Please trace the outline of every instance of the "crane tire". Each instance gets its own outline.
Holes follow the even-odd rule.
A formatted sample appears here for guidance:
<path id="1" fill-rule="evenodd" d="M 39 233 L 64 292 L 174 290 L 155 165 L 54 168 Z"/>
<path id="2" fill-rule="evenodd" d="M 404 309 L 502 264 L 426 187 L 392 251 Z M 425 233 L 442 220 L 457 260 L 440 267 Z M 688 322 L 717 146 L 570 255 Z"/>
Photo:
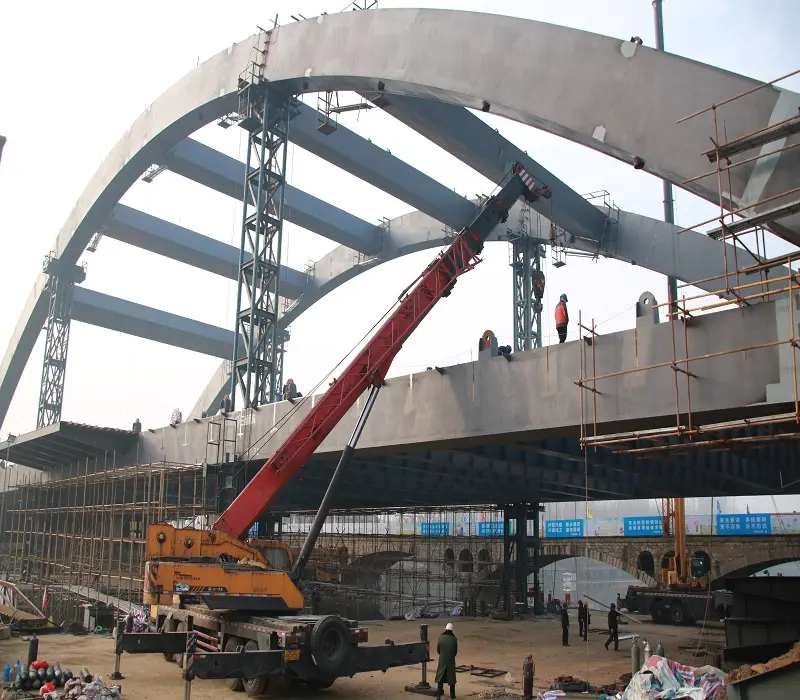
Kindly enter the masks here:
<path id="1" fill-rule="evenodd" d="M 683 605 L 679 600 L 671 605 L 670 615 L 672 623 L 676 625 L 683 625 L 687 623 L 687 615 Z"/>
<path id="2" fill-rule="evenodd" d="M 335 677 L 343 675 L 342 671 L 348 664 L 351 650 L 350 637 L 350 630 L 345 622 L 337 615 L 327 615 L 319 619 L 312 629 L 310 637 L 310 649 L 315 663 L 322 675 Z"/>
<path id="3" fill-rule="evenodd" d="M 224 652 L 235 652 L 245 645 L 243 641 L 237 637 L 233 636 L 229 636 L 226 641 L 224 647 Z M 244 682 L 242 678 L 226 678 L 225 681 L 226 687 L 230 690 L 236 692 L 240 692 L 244 690 Z"/>
<path id="4" fill-rule="evenodd" d="M 244 679 L 243 684 L 246 694 L 251 697 L 257 697 L 263 695 L 266 691 L 268 687 L 270 679 L 269 675 L 263 675 L 252 679 Z M 245 651 L 257 651 L 259 648 L 257 642 L 250 640 L 245 643 Z"/>

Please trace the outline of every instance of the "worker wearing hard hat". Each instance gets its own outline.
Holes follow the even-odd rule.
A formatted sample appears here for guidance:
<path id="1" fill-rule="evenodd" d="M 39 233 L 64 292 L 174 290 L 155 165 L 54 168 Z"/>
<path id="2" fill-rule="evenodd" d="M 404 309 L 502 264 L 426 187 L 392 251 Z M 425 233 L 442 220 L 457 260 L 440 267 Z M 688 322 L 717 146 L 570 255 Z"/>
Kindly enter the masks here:
<path id="1" fill-rule="evenodd" d="M 559 338 L 559 343 L 564 343 L 567 336 L 567 329 L 569 321 L 569 317 L 567 307 L 567 303 L 568 299 L 566 294 L 561 294 L 560 298 L 555 310 L 555 317 L 556 327 Z"/>
<path id="2" fill-rule="evenodd" d="M 447 623 L 445 630 L 440 636 L 437 643 L 438 665 L 435 679 L 437 683 L 436 699 L 441 700 L 443 693 L 443 687 L 444 683 L 449 684 L 450 698 L 455 698 L 456 670 L 456 659 L 458 648 L 457 638 L 455 637 L 452 623 Z"/>

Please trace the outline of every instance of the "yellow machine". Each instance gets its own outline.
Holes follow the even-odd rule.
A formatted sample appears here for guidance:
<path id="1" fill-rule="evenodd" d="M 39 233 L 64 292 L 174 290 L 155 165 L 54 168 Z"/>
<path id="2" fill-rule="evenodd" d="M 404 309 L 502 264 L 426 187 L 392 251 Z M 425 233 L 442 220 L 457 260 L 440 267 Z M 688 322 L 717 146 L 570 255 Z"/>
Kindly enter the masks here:
<path id="1" fill-rule="evenodd" d="M 689 554 L 686 541 L 685 502 L 684 498 L 662 499 L 663 532 L 665 536 L 674 535 L 674 555 L 669 558 L 668 567 L 662 569 L 662 583 L 673 589 L 704 588 L 708 587 L 708 579 L 701 560 L 693 558 Z"/>
<path id="2" fill-rule="evenodd" d="M 286 614 L 303 610 L 303 596 L 291 579 L 288 571 L 293 561 L 290 548 L 281 540 L 252 540 L 245 542 L 221 532 L 191 529 L 178 529 L 166 523 L 157 523 L 148 527 L 144 589 L 144 603 L 151 606 L 179 604 L 195 598 L 211 609 L 248 609 L 261 612 Z"/>

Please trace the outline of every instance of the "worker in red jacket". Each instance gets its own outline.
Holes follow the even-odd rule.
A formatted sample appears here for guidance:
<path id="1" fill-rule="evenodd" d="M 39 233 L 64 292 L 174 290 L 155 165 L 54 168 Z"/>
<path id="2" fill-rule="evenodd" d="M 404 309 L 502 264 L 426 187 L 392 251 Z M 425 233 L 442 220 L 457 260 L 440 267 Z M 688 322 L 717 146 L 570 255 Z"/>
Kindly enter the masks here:
<path id="1" fill-rule="evenodd" d="M 568 299 L 566 294 L 561 294 L 560 298 L 555 310 L 555 317 L 556 327 L 559 338 L 559 343 L 564 343 L 567 336 L 567 329 L 569 321 L 569 317 L 567 307 L 567 303 Z"/>

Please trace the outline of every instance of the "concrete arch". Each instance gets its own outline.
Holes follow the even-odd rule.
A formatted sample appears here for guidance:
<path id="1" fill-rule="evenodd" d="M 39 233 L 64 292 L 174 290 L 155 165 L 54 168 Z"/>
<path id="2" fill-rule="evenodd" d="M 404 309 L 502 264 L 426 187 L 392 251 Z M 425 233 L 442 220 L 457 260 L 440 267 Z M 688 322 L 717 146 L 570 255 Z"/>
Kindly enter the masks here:
<path id="1" fill-rule="evenodd" d="M 649 550 L 645 550 L 640 552 L 637 558 L 636 569 L 651 576 L 655 576 L 655 562 L 652 554 Z"/>
<path id="2" fill-rule="evenodd" d="M 364 555 L 353 560 L 343 569 L 343 580 L 348 583 L 352 583 L 356 581 L 362 581 L 366 578 L 370 579 L 384 572 L 399 562 L 412 557 L 411 553 L 403 551 L 381 551 Z"/>
<path id="3" fill-rule="evenodd" d="M 748 576 L 767 568 L 794 561 L 800 561 L 800 546 L 777 538 L 776 542 L 767 544 L 764 548 L 743 548 L 737 556 L 727 558 L 719 562 L 713 562 L 711 572 L 714 580 L 723 579 L 728 576 L 733 577 Z"/>
<path id="4" fill-rule="evenodd" d="M 458 559 L 458 572 L 462 574 L 470 574 L 474 573 L 474 559 L 472 553 L 468 548 L 464 548 L 459 552 Z"/>
<path id="5" fill-rule="evenodd" d="M 756 81 L 680 57 L 590 33 L 527 20 L 462 11 L 395 9 L 323 16 L 277 28 L 271 35 L 266 79 L 293 93 L 351 89 L 384 98 L 384 108 L 439 144 L 449 137 L 414 117 L 414 106 L 401 98 L 423 98 L 476 109 L 488 104 L 491 112 L 543 129 L 627 162 L 638 156 L 645 162 L 644 170 L 678 183 L 696 173 L 697 154 L 706 147 L 709 128 L 698 119 L 679 126 L 674 121 L 715 99 L 727 97 L 756 86 Z M 253 36 L 210 58 L 172 86 L 137 119 L 110 152 L 81 195 L 53 245 L 56 256 L 67 264 L 75 263 L 95 233 L 108 218 L 119 199 L 152 163 L 165 161 L 170 150 L 193 131 L 236 110 L 238 77 L 249 62 Z M 45 274 L 41 273 L 35 281 L 0 367 L 0 417 L 2 421 L 46 316 Z M 770 88 L 755 93 L 746 103 L 733 105 L 726 121 L 732 133 L 746 133 L 775 122 L 800 104 L 800 95 Z M 784 190 L 792 168 L 800 162 L 800 154 L 792 150 L 775 158 L 758 182 L 761 197 Z M 755 164 L 733 171 L 733 200 L 747 199 Z M 561 80 L 551 81 L 545 72 L 529 70 L 536 65 L 559 65 Z M 705 199 L 717 199 L 705 180 L 687 187 Z M 505 173 L 510 165 L 498 154 L 494 166 L 480 168 L 496 181 L 496 167 Z M 482 36 L 488 41 L 477 54 L 464 37 Z M 648 120 L 639 118 L 641 104 L 659 105 Z M 671 99 L 664 101 L 665 84 L 693 86 L 690 91 L 668 90 Z M 795 220 L 783 219 L 783 229 L 794 232 Z M 463 151 L 463 144 L 452 142 L 452 152 Z"/>
<path id="6" fill-rule="evenodd" d="M 563 543 L 552 544 L 544 543 L 542 547 L 541 565 L 544 566 L 565 559 L 576 557 L 586 557 L 601 562 L 625 572 L 634 578 L 638 579 L 648 586 L 660 586 L 659 582 L 652 576 L 645 572 L 637 569 L 637 564 L 609 554 L 601 550 L 587 548 L 585 544 Z"/>

